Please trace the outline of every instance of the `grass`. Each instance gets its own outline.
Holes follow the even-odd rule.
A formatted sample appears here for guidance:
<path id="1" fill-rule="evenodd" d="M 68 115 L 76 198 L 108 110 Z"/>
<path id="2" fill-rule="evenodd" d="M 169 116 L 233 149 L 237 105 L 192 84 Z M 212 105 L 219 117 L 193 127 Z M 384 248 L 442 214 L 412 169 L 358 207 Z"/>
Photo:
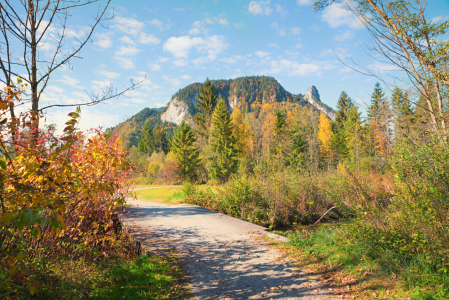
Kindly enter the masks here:
<path id="1" fill-rule="evenodd" d="M 315 231 L 302 231 L 289 235 L 291 243 L 281 243 L 270 240 L 270 244 L 284 252 L 286 256 L 297 263 L 301 268 L 321 275 L 333 289 L 336 293 L 350 299 L 449 299 L 449 286 L 447 276 L 436 271 L 426 268 L 426 257 L 416 256 L 411 260 L 401 259 L 397 254 L 389 252 L 375 253 L 372 247 L 365 243 L 349 238 L 345 231 L 345 226 L 331 229 L 324 227 Z"/>
<path id="2" fill-rule="evenodd" d="M 154 202 L 157 202 L 169 204 L 176 204 L 183 203 L 186 196 L 185 192 L 183 190 L 183 186 L 168 187 L 152 188 L 151 187 L 158 187 L 156 186 L 141 186 L 141 188 L 149 187 L 151 189 L 136 190 L 133 192 L 137 199 L 146 200 Z M 206 189 L 206 185 L 199 185 L 195 187 L 200 190 Z"/>
<path id="3" fill-rule="evenodd" d="M 81 260 L 73 262 L 63 261 L 54 266 L 53 271 L 38 293 L 32 299 L 78 299 L 82 298 L 97 299 L 185 299 L 189 297 L 189 291 L 183 280 L 183 274 L 178 259 L 174 256 L 141 256 L 137 258 L 121 260 L 106 260 L 100 263 L 87 263 Z"/>

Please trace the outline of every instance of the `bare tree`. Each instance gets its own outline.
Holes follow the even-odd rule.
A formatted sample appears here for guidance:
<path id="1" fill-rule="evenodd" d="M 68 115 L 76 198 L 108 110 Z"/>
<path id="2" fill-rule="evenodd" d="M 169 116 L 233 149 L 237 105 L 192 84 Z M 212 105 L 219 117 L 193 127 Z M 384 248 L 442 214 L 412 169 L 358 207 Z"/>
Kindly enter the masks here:
<path id="1" fill-rule="evenodd" d="M 377 61 L 401 71 L 406 76 L 398 77 L 394 71 L 389 79 L 384 78 L 385 72 L 377 72 L 361 66 L 346 56 L 352 63 L 349 67 L 364 74 L 377 77 L 388 86 L 393 88 L 397 87 L 410 93 L 424 98 L 428 107 L 421 107 L 428 112 L 431 122 L 432 131 L 447 133 L 447 118 L 445 114 L 444 103 L 449 87 L 449 75 L 447 65 L 449 58 L 447 54 L 449 49 L 449 43 L 446 38 L 449 28 L 449 21 L 443 22 L 433 22 L 427 19 L 425 13 L 427 0 L 355 0 L 351 1 L 329 0 L 319 0 L 314 5 L 315 10 L 321 10 L 330 5 L 337 3 L 354 14 L 368 30 L 372 39 L 372 46 L 368 47 L 369 51 Z"/>
<path id="2" fill-rule="evenodd" d="M 1 0 L 0 5 L 0 30 L 2 35 L 0 42 L 0 68 L 4 77 L 0 77 L 0 81 L 9 86 L 14 83 L 12 79 L 26 72 L 26 77 L 22 78 L 30 87 L 31 112 L 34 116 L 46 109 L 53 107 L 79 106 L 83 105 L 90 106 L 121 95 L 127 91 L 134 89 L 140 82 L 136 83 L 131 79 L 130 85 L 119 91 L 113 86 L 107 86 L 103 91 L 89 94 L 90 100 L 72 104 L 55 104 L 42 107 L 39 101 L 54 71 L 63 66 L 71 67 L 71 60 L 79 57 L 81 49 L 90 41 L 95 30 L 99 26 L 103 26 L 103 22 L 111 19 L 113 15 L 106 17 L 107 10 L 112 0 Z M 98 4 L 91 24 L 87 26 L 86 34 L 82 37 L 77 35 L 69 25 L 68 21 L 75 11 L 85 6 Z M 49 52 L 42 49 L 46 44 L 46 40 L 50 40 L 56 45 L 53 51 Z M 39 118 L 34 117 L 34 127 L 39 128 Z M 71 47 L 65 44 L 71 38 L 75 40 Z M 12 105 L 10 109 L 12 119 L 15 118 L 14 109 Z"/>

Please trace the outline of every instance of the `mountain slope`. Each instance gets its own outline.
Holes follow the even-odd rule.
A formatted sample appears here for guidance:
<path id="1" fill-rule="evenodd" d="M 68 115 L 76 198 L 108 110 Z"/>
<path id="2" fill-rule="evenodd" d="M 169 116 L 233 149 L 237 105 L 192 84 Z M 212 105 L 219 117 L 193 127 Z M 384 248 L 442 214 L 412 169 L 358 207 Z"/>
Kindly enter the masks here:
<path id="1" fill-rule="evenodd" d="M 264 103 L 284 102 L 295 103 L 301 106 L 309 107 L 316 110 L 324 112 L 332 121 L 335 117 L 335 111 L 320 100 L 320 96 L 315 86 L 311 85 L 304 96 L 300 94 L 296 95 L 285 90 L 275 78 L 264 76 L 251 76 L 249 77 L 243 77 L 231 80 L 212 80 L 213 85 L 217 88 L 220 98 L 224 99 L 230 111 L 237 106 L 244 112 L 255 112 L 259 111 Z M 129 145 L 137 146 L 140 139 L 140 135 L 145 121 L 149 121 L 151 126 L 154 126 L 157 122 L 162 123 L 168 134 L 172 134 L 177 125 L 179 125 L 186 116 L 192 116 L 196 113 L 195 106 L 195 99 L 203 83 L 193 83 L 178 91 L 172 98 L 169 104 L 164 108 L 146 108 L 141 111 L 126 121 L 108 130 L 108 133 L 114 136 L 119 136 Z"/>
<path id="2" fill-rule="evenodd" d="M 303 106 L 310 106 L 324 112 L 329 118 L 334 119 L 335 115 L 333 109 L 322 103 L 317 89 L 313 86 L 311 86 L 305 96 L 292 94 L 285 90 L 274 78 L 265 76 L 253 76 L 249 77 L 243 77 L 232 80 L 212 80 L 213 85 L 216 87 L 220 95 L 225 101 L 230 111 L 237 106 L 244 112 L 250 112 L 258 109 L 262 105 L 266 103 L 281 102 L 290 102 L 297 103 Z M 184 88 L 179 90 L 172 98 L 166 109 L 161 115 L 161 120 L 178 124 L 188 115 L 192 116 L 196 113 L 194 105 L 196 96 L 203 83 L 194 83 Z"/>

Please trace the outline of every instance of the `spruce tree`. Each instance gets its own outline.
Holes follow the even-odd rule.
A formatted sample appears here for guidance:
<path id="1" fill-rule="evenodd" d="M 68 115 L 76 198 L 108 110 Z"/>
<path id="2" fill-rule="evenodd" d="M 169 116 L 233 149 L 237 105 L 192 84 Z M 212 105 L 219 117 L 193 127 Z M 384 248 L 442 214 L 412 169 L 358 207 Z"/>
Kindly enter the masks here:
<path id="1" fill-rule="evenodd" d="M 221 183 L 224 183 L 232 173 L 236 172 L 238 165 L 238 160 L 239 154 L 233 134 L 233 127 L 229 113 L 225 103 L 223 99 L 221 99 L 216 106 L 212 120 L 212 127 L 210 136 L 210 140 L 212 155 L 210 158 L 211 162 L 209 169 L 209 175 L 211 179 L 216 180 Z"/>
<path id="2" fill-rule="evenodd" d="M 198 149 L 195 147 L 195 143 L 196 139 L 193 131 L 190 125 L 183 121 L 176 130 L 173 138 L 172 145 L 172 151 L 176 159 L 180 166 L 180 177 L 184 180 L 193 181 L 195 176 L 195 172 L 200 164 L 199 153 Z"/>
<path id="3" fill-rule="evenodd" d="M 202 136 L 208 137 L 209 130 L 212 114 L 217 103 L 219 95 L 217 90 L 208 78 L 204 83 L 202 87 L 199 88 L 199 92 L 196 98 L 195 104 L 196 114 L 194 118 L 198 133 Z"/>
<path id="4" fill-rule="evenodd" d="M 282 111 L 278 110 L 275 115 L 274 132 L 274 137 L 272 146 L 270 147 L 272 152 L 277 158 L 279 162 L 283 159 L 285 155 L 288 150 L 287 148 L 288 144 L 288 137 L 287 128 L 286 117 Z"/>
<path id="5" fill-rule="evenodd" d="M 369 124 L 377 124 L 378 128 L 386 140 L 380 143 L 387 145 L 384 148 L 386 149 L 385 153 L 389 151 L 390 141 L 390 124 L 391 114 L 388 100 L 385 95 L 379 83 L 376 83 L 373 93 L 371 97 L 371 106 L 367 109 Z M 373 148 L 375 143 L 373 139 L 370 143 Z"/>
<path id="6" fill-rule="evenodd" d="M 395 131 L 396 138 L 410 131 L 411 124 L 413 123 L 413 115 L 414 113 L 410 101 L 408 94 L 403 92 L 399 88 L 395 88 L 392 94 L 392 104 L 393 112 L 396 118 L 395 121 Z"/>
<path id="7" fill-rule="evenodd" d="M 337 110 L 335 120 L 338 130 L 342 129 L 344 126 L 344 124 L 347 119 L 349 110 L 350 110 L 352 106 L 354 106 L 353 102 L 352 101 L 345 91 L 342 91 L 339 98 L 337 105 Z"/>
<path id="8" fill-rule="evenodd" d="M 168 153 L 170 146 L 165 132 L 162 126 L 161 126 L 158 122 L 152 130 L 153 134 L 154 146 L 154 151 L 159 152 L 163 152 L 166 154 Z"/>
<path id="9" fill-rule="evenodd" d="M 149 123 L 148 119 L 144 124 L 144 126 L 141 133 L 141 138 L 138 145 L 138 149 L 143 153 L 148 154 L 150 157 L 154 149 L 154 143 L 153 130 L 149 124 Z"/>

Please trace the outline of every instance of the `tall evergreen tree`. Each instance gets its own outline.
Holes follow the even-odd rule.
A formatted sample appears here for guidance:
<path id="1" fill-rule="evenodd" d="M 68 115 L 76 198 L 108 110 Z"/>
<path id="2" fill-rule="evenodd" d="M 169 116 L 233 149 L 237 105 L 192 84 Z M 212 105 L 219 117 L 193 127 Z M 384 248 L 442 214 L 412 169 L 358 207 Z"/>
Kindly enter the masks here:
<path id="1" fill-rule="evenodd" d="M 335 122 L 337 126 L 337 130 L 341 130 L 344 126 L 345 121 L 347 120 L 349 111 L 354 105 L 352 101 L 345 91 L 342 91 L 339 98 L 337 105 L 337 110 L 335 120 Z"/>
<path id="2" fill-rule="evenodd" d="M 282 111 L 278 110 L 275 115 L 274 130 L 274 135 L 273 144 L 271 148 L 273 153 L 277 158 L 281 166 L 282 164 L 281 162 L 286 155 L 286 153 L 288 150 L 288 135 L 287 128 L 286 117 Z"/>
<path id="3" fill-rule="evenodd" d="M 190 125 L 183 121 L 176 130 L 173 138 L 172 145 L 172 151 L 176 159 L 180 166 L 180 177 L 184 180 L 193 181 L 195 176 L 195 172 L 200 164 L 199 153 L 198 149 L 195 147 L 195 143 L 196 139 L 193 131 Z"/>
<path id="4" fill-rule="evenodd" d="M 390 126 L 391 114 L 389 102 L 384 93 L 379 83 L 376 83 L 373 93 L 371 97 L 371 104 L 367 111 L 368 115 L 368 119 L 370 124 L 376 124 L 376 129 L 375 131 L 381 133 L 373 136 L 381 137 L 386 141 L 376 141 L 372 140 L 370 144 L 374 148 L 376 143 L 385 145 L 385 151 L 383 151 L 384 155 L 388 154 L 390 145 L 390 138 L 391 132 Z"/>
<path id="5" fill-rule="evenodd" d="M 395 136 L 396 138 L 400 136 L 409 132 L 411 128 L 413 121 L 413 116 L 414 112 L 410 101 L 408 93 L 404 92 L 398 88 L 395 88 L 392 94 L 392 106 L 393 112 L 395 116 Z"/>
<path id="6" fill-rule="evenodd" d="M 153 129 L 152 131 L 153 135 L 154 147 L 154 151 L 159 152 L 164 152 L 165 154 L 169 152 L 170 146 L 168 141 L 167 136 L 162 126 L 158 123 L 157 123 Z"/>
<path id="7" fill-rule="evenodd" d="M 199 88 L 199 92 L 196 98 L 195 106 L 196 112 L 194 119 L 195 125 L 196 123 L 198 133 L 202 136 L 207 137 L 209 132 L 212 114 L 214 110 L 218 100 L 219 94 L 217 90 L 208 78 L 204 83 L 202 87 Z"/>
<path id="8" fill-rule="evenodd" d="M 229 177 L 233 173 L 237 170 L 239 153 L 236 144 L 235 138 L 233 135 L 233 128 L 228 110 L 223 99 L 221 99 L 216 106 L 212 120 L 212 127 L 210 137 L 210 142 L 212 150 L 211 163 L 209 170 L 209 175 L 211 179 L 217 180 L 221 183 L 224 183 Z"/>
<path id="9" fill-rule="evenodd" d="M 150 157 L 152 153 L 153 153 L 155 145 L 154 146 L 153 128 L 149 125 L 149 121 L 147 120 L 144 124 L 141 134 L 141 138 L 138 145 L 138 149 L 143 153 L 148 154 Z"/>

